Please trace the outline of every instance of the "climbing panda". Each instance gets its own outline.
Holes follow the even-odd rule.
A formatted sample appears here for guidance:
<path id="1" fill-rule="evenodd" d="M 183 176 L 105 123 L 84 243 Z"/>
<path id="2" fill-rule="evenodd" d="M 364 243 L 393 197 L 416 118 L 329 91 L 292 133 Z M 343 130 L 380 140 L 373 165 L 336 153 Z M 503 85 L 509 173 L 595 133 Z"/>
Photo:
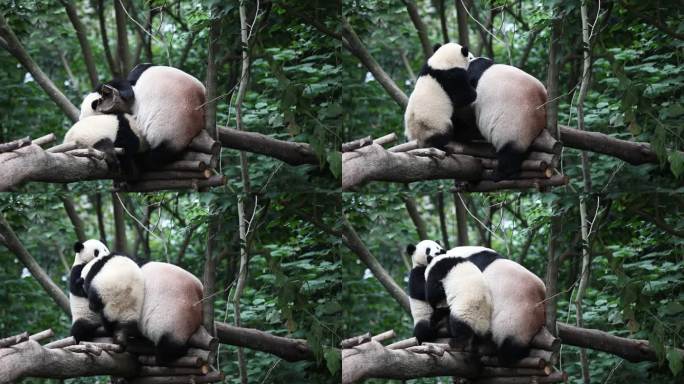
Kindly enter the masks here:
<path id="1" fill-rule="evenodd" d="M 181 356 L 187 352 L 187 343 L 189 339 L 197 330 L 202 323 L 202 309 L 203 287 L 199 279 L 192 274 L 181 268 L 172 264 L 159 262 L 149 262 L 142 266 L 141 271 L 145 281 L 144 292 L 144 300 L 139 325 L 139 329 L 142 335 L 154 342 L 160 361 L 168 361 Z"/>
<path id="2" fill-rule="evenodd" d="M 450 337 L 457 342 L 469 341 L 472 349 L 481 341 L 489 337 L 492 308 L 492 297 L 483 277 L 482 271 L 468 259 L 470 247 L 458 247 L 436 257 L 430 262 L 425 271 L 425 293 L 426 301 L 432 306 L 436 306 L 441 300 L 446 300 L 449 310 L 448 328 Z"/>
<path id="3" fill-rule="evenodd" d="M 109 249 L 101 242 L 95 239 L 91 239 L 84 242 L 76 242 L 73 247 L 75 254 L 74 263 L 70 272 L 69 281 L 69 298 L 72 321 L 70 333 L 77 341 L 85 340 L 89 340 L 95 337 L 97 328 L 102 325 L 101 317 L 98 313 L 90 309 L 87 296 L 83 288 L 81 273 L 84 266 L 89 262 L 100 255 L 106 255 L 110 253 Z"/>
<path id="4" fill-rule="evenodd" d="M 488 58 L 478 57 L 471 60 L 467 69 L 470 84 L 461 91 L 465 95 L 469 95 L 473 87 L 477 93 L 477 97 L 470 107 L 457 110 L 454 118 L 460 121 L 461 127 L 454 127 L 455 131 L 473 131 L 473 123 L 481 135 L 496 148 L 498 162 L 497 175 L 499 179 L 518 173 L 532 143 L 546 126 L 546 111 L 547 93 L 543 84 L 534 77 L 519 69 L 510 65 L 496 64 Z"/>
<path id="5" fill-rule="evenodd" d="M 455 138 L 454 123 L 452 119 L 456 110 L 466 107 L 476 100 L 477 94 L 468 79 L 467 69 L 469 64 L 469 56 L 468 48 L 455 43 L 448 43 L 443 45 L 436 45 L 434 54 L 430 57 L 422 69 L 417 80 L 413 91 L 410 96 L 404 116 L 405 126 L 405 134 L 409 140 L 417 140 L 420 147 L 431 147 L 442 148 Z M 464 127 L 468 125 L 458 123 Z"/>
<path id="6" fill-rule="evenodd" d="M 406 253 L 411 257 L 412 263 L 412 268 L 410 272 L 408 281 L 409 287 L 409 300 L 411 312 L 414 324 L 414 329 L 413 333 L 419 342 L 434 340 L 437 336 L 436 329 L 438 328 L 437 324 L 441 319 L 445 317 L 445 312 L 446 302 L 434 309 L 426 300 L 425 293 L 425 271 L 428 265 L 433 258 L 446 252 L 437 242 L 430 240 L 424 240 L 415 245 L 411 244 L 406 247 Z"/>
<path id="7" fill-rule="evenodd" d="M 105 112 L 130 112 L 136 117 L 142 137 L 149 146 L 149 149 L 142 158 L 143 166 L 150 169 L 175 160 L 191 141 L 205 127 L 204 120 L 205 88 L 201 82 L 194 77 L 176 68 L 149 64 L 139 64 L 130 73 L 126 81 L 113 80 L 103 86 L 98 87 L 96 92 L 87 95 L 81 106 L 81 116 L 87 116 L 94 113 L 101 114 L 109 96 L 104 93 L 104 87 L 115 88 L 126 104 L 124 108 L 116 110 L 106 110 Z"/>
<path id="8" fill-rule="evenodd" d="M 483 247 L 457 247 L 448 251 L 448 255 L 458 255 L 467 259 L 480 269 L 486 286 L 491 294 L 492 311 L 491 322 L 491 332 L 492 338 L 497 347 L 498 357 L 503 364 L 509 364 L 521 359 L 529 354 L 531 340 L 545 324 L 545 307 L 544 303 L 546 291 L 543 281 L 534 274 L 519 264 L 503 257 L 493 250 Z"/>
<path id="9" fill-rule="evenodd" d="M 90 147 L 103 151 L 106 155 L 107 163 L 116 171 L 118 164 L 115 159 L 119 160 L 125 175 L 134 178 L 137 174 L 137 168 L 135 164 L 135 159 L 138 153 L 143 152 L 147 146 L 135 117 L 129 114 L 118 113 L 111 114 L 90 115 L 82 118 L 71 127 L 64 137 L 64 142 L 75 142 L 81 146 Z M 124 154 L 119 156 L 114 155 L 114 148 L 120 148 L 124 149 Z"/>
<path id="10" fill-rule="evenodd" d="M 137 334 L 138 324 L 142 311 L 145 285 L 141 269 L 136 262 L 125 255 L 118 253 L 101 254 L 86 264 L 81 271 L 81 277 L 84 291 L 88 299 L 90 309 L 97 312 L 101 315 L 103 324 L 106 330 L 113 335 L 115 343 L 126 346 L 128 335 Z"/>

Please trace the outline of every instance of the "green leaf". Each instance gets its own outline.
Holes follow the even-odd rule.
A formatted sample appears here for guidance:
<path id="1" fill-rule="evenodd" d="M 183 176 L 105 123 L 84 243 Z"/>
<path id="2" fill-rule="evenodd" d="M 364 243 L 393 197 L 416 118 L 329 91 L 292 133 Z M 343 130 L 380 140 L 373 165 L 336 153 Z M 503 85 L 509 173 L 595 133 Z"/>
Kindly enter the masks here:
<path id="1" fill-rule="evenodd" d="M 335 178 L 339 179 L 341 175 L 342 165 L 342 160 L 341 153 L 337 151 L 329 152 L 327 158 L 328 164 L 329 162 L 329 167 Z"/>
<path id="2" fill-rule="evenodd" d="M 678 178 L 684 174 L 684 153 L 677 151 L 672 151 L 668 153 L 668 159 L 670 163 L 670 167 L 673 174 Z"/>
<path id="3" fill-rule="evenodd" d="M 679 372 L 681 372 L 684 367 L 683 361 L 684 357 L 676 348 L 668 348 L 666 357 L 668 361 L 668 365 L 674 376 L 677 376 Z"/>
<path id="4" fill-rule="evenodd" d="M 334 375 L 340 370 L 341 364 L 341 359 L 340 350 L 333 348 L 326 348 L 324 355 L 326 361 L 326 365 L 331 374 Z"/>

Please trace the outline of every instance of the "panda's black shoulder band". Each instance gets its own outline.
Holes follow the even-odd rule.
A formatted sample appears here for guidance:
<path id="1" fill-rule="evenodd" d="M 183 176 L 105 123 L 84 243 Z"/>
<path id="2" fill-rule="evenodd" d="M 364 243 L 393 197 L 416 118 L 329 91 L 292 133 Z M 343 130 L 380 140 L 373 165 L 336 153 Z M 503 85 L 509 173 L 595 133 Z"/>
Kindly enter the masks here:
<path id="1" fill-rule="evenodd" d="M 92 280 L 100 271 L 104 266 L 112 257 L 116 256 L 115 254 L 111 254 L 101 258 L 94 262 L 93 266 L 92 266 L 87 275 L 84 282 L 84 287 L 89 288 Z"/>
<path id="2" fill-rule="evenodd" d="M 482 251 L 469 256 L 467 259 L 478 267 L 482 272 L 494 261 L 498 259 L 502 259 L 503 257 L 497 253 L 493 251 Z"/>
<path id="3" fill-rule="evenodd" d="M 494 63 L 491 59 L 480 57 L 470 62 L 467 70 L 469 81 L 473 88 L 476 88 L 479 80 L 485 71 L 491 67 Z"/>
<path id="4" fill-rule="evenodd" d="M 82 281 L 78 281 L 81 279 L 81 272 L 86 263 L 83 264 L 75 265 L 71 270 L 69 278 L 69 291 L 74 295 L 80 297 L 86 297 L 85 291 L 83 290 L 83 286 Z"/>
<path id="5" fill-rule="evenodd" d="M 131 86 L 136 85 L 137 81 L 144 71 L 153 66 L 155 66 L 153 64 L 149 63 L 141 63 L 136 66 L 129 74 L 127 78 L 127 79 Z"/>
<path id="6" fill-rule="evenodd" d="M 409 283 L 409 296 L 414 299 L 425 301 L 425 279 L 424 275 L 426 267 L 424 266 L 420 266 L 414 268 L 410 270 L 408 285 Z"/>

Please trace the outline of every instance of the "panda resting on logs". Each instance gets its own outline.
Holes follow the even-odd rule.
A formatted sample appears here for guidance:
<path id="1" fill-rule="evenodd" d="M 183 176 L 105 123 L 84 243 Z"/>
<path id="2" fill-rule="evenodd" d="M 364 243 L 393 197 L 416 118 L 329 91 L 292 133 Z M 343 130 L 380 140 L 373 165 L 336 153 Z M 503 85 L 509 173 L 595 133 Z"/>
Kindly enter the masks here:
<path id="1" fill-rule="evenodd" d="M 81 276 L 81 272 L 84 266 L 89 262 L 100 255 L 106 255 L 110 253 L 109 249 L 99 240 L 91 239 L 82 243 L 77 241 L 74 245 L 75 259 L 69 277 L 69 299 L 72 318 L 72 325 L 70 333 L 77 342 L 83 340 L 90 340 L 95 337 L 96 329 L 102 325 L 100 314 L 90 309 L 88 299 L 83 287 Z"/>
<path id="2" fill-rule="evenodd" d="M 147 148 L 140 158 L 143 168 L 148 169 L 157 167 L 177 159 L 193 139 L 204 127 L 204 105 L 206 101 L 205 87 L 198 79 L 176 68 L 149 64 L 139 64 L 131 71 L 126 80 L 116 79 L 98 87 L 95 92 L 88 94 L 81 105 L 80 120 L 95 115 L 123 113 L 131 113 L 137 122 L 137 132 Z"/>
<path id="3" fill-rule="evenodd" d="M 449 309 L 445 309 L 446 303 L 444 302 L 434 308 L 427 302 L 425 294 L 425 271 L 428 265 L 433 258 L 446 252 L 436 241 L 428 240 L 423 240 L 415 245 L 411 244 L 406 247 L 406 253 L 411 257 L 412 265 L 408 280 L 409 285 L 408 290 L 411 313 L 414 323 L 414 328 L 413 333 L 419 342 L 434 340 L 438 336 L 436 331 L 439 327 L 439 320 L 446 318 Z"/>

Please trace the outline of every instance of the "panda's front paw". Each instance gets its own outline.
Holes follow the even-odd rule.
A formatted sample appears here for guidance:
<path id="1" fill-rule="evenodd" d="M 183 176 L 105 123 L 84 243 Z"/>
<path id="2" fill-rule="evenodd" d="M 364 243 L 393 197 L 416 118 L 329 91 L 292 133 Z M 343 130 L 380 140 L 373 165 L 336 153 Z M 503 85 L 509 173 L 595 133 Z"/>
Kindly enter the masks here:
<path id="1" fill-rule="evenodd" d="M 431 341 L 435 339 L 436 335 L 428 320 L 420 320 L 415 324 L 413 332 L 414 335 L 420 344 L 426 341 Z"/>

